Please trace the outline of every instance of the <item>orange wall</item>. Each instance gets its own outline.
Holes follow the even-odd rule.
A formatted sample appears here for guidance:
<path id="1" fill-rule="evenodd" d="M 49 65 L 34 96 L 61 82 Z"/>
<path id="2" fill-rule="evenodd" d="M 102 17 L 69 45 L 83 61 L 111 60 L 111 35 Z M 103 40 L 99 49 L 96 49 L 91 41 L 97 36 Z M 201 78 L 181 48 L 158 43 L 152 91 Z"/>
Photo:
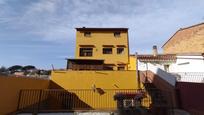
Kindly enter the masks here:
<path id="1" fill-rule="evenodd" d="M 110 109 L 116 109 L 116 102 L 113 98 L 116 92 L 119 91 L 133 91 L 138 88 L 137 87 L 136 72 L 135 70 L 133 71 L 52 71 L 51 78 L 52 82 L 56 84 L 61 88 L 65 89 L 69 91 L 71 90 L 73 94 L 74 92 L 80 100 L 88 105 L 92 108 L 97 109 L 101 109 L 101 108 L 105 109 L 109 108 Z M 88 93 L 78 92 L 77 89 L 85 90 L 89 91 Z M 98 101 L 92 101 L 94 100 L 98 100 L 100 102 L 96 103 Z M 105 92 L 101 94 L 100 93 L 100 92 Z M 94 90 L 98 90 L 95 92 Z M 99 90 L 96 89 L 101 89 Z"/>
<path id="2" fill-rule="evenodd" d="M 20 89 L 47 89 L 49 85 L 49 80 L 37 79 L 32 78 L 18 77 L 10 77 L 0 76 L 0 92 L 1 90 L 0 99 L 0 115 L 4 115 L 11 112 L 15 111 L 17 108 L 18 101 L 18 97 Z"/>
<path id="3" fill-rule="evenodd" d="M 51 78 L 52 81 L 57 84 L 62 88 L 67 89 L 92 89 L 93 87 L 94 86 L 98 88 L 107 89 L 137 89 L 136 71 L 135 70 L 133 71 L 52 71 Z"/>

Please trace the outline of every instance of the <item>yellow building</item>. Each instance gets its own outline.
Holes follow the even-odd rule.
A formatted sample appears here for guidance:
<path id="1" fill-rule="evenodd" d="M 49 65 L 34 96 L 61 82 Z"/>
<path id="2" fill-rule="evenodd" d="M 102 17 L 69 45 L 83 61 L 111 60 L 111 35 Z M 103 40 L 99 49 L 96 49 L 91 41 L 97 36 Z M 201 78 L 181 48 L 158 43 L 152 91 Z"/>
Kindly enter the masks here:
<path id="1" fill-rule="evenodd" d="M 86 61 L 90 60 L 103 60 L 104 64 L 103 66 L 105 70 L 128 70 L 129 58 L 129 53 L 128 34 L 128 29 L 126 28 L 88 28 L 82 27 L 84 28 L 76 28 L 76 47 L 75 58 L 80 60 L 85 59 L 89 59 L 84 61 L 88 62 Z"/>
<path id="2" fill-rule="evenodd" d="M 134 55 L 129 56 L 128 32 L 128 28 L 76 28 L 76 50 L 74 59 L 68 59 L 67 64 L 67 70 L 63 71 L 52 71 L 51 80 L 59 87 L 64 89 L 71 90 L 84 102 L 90 106 L 95 109 L 100 108 L 116 108 L 116 101 L 112 100 L 117 91 L 128 91 L 126 90 L 135 91 L 138 87 L 138 83 L 136 69 L 136 59 Z M 86 90 L 90 91 L 85 96 L 76 90 Z M 96 103 L 90 100 L 94 98 L 96 100 L 101 100 L 103 103 Z"/>

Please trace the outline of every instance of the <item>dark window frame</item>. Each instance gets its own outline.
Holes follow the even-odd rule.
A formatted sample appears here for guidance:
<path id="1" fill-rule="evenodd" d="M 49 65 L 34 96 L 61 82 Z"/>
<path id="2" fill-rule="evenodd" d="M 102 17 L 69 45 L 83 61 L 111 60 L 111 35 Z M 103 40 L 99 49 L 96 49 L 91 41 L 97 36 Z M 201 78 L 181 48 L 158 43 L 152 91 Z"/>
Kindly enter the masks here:
<path id="1" fill-rule="evenodd" d="M 91 32 L 84 32 L 84 37 L 91 37 Z"/>
<path id="2" fill-rule="evenodd" d="M 125 52 L 125 48 L 123 47 L 118 47 L 117 50 L 117 54 L 123 54 Z M 122 50 L 121 51 L 121 49 L 122 49 Z"/>
<path id="3" fill-rule="evenodd" d="M 118 70 L 122 71 L 125 70 L 125 66 L 118 66 L 117 69 Z"/>
<path id="4" fill-rule="evenodd" d="M 113 48 L 112 47 L 105 47 L 103 48 L 103 52 L 102 52 L 103 54 L 113 54 Z M 110 50 L 110 51 L 107 51 L 107 50 Z M 111 50 L 110 49 L 111 49 Z"/>
<path id="5" fill-rule="evenodd" d="M 79 56 L 82 57 L 92 57 L 93 55 L 93 48 L 79 48 Z M 90 50 L 90 51 L 89 52 L 89 50 Z"/>
<path id="6" fill-rule="evenodd" d="M 117 38 L 121 37 L 121 32 L 114 32 L 114 37 Z"/>

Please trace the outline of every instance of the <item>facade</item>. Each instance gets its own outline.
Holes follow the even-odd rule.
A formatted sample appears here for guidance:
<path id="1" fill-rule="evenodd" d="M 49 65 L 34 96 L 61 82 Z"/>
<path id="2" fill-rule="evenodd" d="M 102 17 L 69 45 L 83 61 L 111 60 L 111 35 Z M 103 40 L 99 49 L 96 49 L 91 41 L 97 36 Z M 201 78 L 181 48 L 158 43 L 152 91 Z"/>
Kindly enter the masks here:
<path id="1" fill-rule="evenodd" d="M 128 34 L 128 29 L 126 28 L 88 28 L 82 27 L 84 28 L 76 28 L 76 45 L 75 58 L 78 59 L 85 59 L 100 60 L 104 60 L 104 69 L 111 70 L 128 70 L 129 58 L 129 53 Z"/>
<path id="2" fill-rule="evenodd" d="M 177 78 L 177 82 L 194 82 L 199 83 L 204 82 L 204 55 L 202 54 L 195 53 L 193 54 L 161 54 L 156 56 L 150 55 L 138 55 L 138 70 L 143 71 L 149 70 L 154 71 L 155 69 L 159 70 L 158 69 L 167 73 L 171 73 L 173 75 L 169 75 L 176 78 Z M 164 79 L 167 78 L 166 76 Z M 161 76 L 162 77 L 164 74 Z M 159 74 L 158 72 L 157 74 Z M 155 72 L 156 74 L 156 71 Z"/>
<path id="3" fill-rule="evenodd" d="M 182 28 L 177 31 L 162 47 L 165 54 L 170 54 L 187 53 L 203 53 L 204 51 L 204 23 L 199 24 L 195 25 L 186 28 Z"/>

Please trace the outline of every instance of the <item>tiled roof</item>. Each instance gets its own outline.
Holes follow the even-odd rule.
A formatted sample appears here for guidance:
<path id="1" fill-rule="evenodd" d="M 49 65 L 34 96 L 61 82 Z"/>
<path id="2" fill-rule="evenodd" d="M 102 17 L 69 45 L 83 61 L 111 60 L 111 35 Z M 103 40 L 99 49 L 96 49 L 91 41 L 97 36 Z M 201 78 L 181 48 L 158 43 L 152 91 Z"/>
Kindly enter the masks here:
<path id="1" fill-rule="evenodd" d="M 176 55 L 174 54 L 160 54 L 156 56 L 152 55 L 137 55 L 137 59 L 144 62 L 156 62 L 161 61 L 159 62 L 166 61 L 174 61 L 172 62 L 176 61 Z"/>

